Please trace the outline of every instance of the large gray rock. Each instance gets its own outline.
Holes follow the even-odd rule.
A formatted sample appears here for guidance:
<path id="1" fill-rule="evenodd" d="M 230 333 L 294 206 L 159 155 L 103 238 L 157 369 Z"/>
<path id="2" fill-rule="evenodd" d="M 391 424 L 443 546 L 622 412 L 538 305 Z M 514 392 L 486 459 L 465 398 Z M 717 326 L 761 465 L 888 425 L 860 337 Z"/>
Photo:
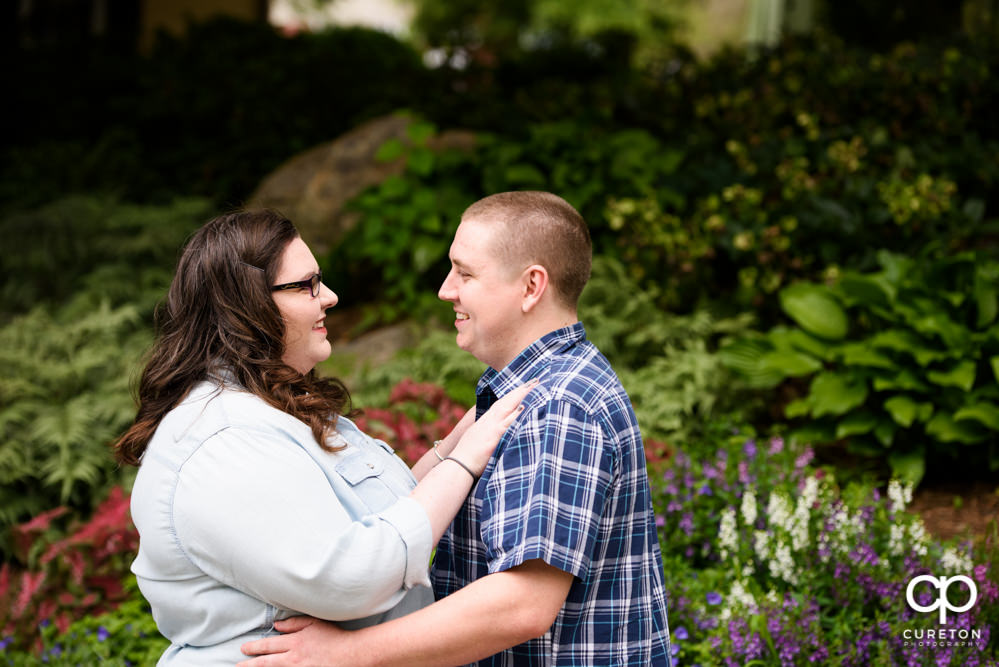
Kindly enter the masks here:
<path id="1" fill-rule="evenodd" d="M 406 163 L 402 158 L 387 162 L 377 161 L 375 156 L 380 147 L 392 138 L 411 145 L 406 131 L 412 120 L 404 115 L 393 114 L 368 121 L 333 141 L 322 144 L 293 157 L 264 179 L 249 201 L 247 206 L 274 208 L 290 218 L 316 254 L 326 254 L 358 221 L 358 214 L 344 210 L 345 204 L 368 187 L 379 184 L 389 176 L 403 172 Z M 436 151 L 452 148 L 470 151 L 474 147 L 475 135 L 469 131 L 449 130 L 436 135 L 429 140 L 428 147 Z"/>

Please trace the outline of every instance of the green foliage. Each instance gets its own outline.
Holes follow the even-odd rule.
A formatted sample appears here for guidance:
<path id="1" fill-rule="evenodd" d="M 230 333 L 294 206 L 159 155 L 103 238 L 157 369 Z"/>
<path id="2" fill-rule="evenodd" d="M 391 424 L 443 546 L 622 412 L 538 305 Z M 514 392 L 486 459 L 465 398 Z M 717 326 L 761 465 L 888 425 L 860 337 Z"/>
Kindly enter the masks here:
<path id="1" fill-rule="evenodd" d="M 95 49 L 35 48 L 12 55 L 0 78 L 8 89 L 19 91 L 19 104 L 11 109 L 18 132 L 0 154 L 0 203 L 32 207 L 71 192 L 97 191 L 121 195 L 132 201 L 161 202 L 177 193 L 205 196 L 223 206 L 245 201 L 263 177 L 292 154 L 344 133 L 360 121 L 405 106 L 436 86 L 415 50 L 384 32 L 348 27 L 286 38 L 268 25 L 217 19 L 189 27 L 183 40 L 161 33 L 151 53 L 128 57 Z"/>
<path id="2" fill-rule="evenodd" d="M 443 318 L 448 309 L 435 296 L 448 267 L 447 256 L 451 239 L 466 206 L 488 194 L 510 190 L 541 189 L 559 193 L 586 216 L 597 252 L 608 250 L 614 255 L 633 241 L 603 218 L 604 192 L 643 193 L 666 190 L 664 184 L 677 169 L 683 155 L 664 147 L 657 139 L 643 130 L 591 131 L 586 143 L 579 142 L 580 126 L 570 121 L 534 125 L 526 138 L 518 140 L 495 135 L 480 135 L 474 153 L 450 152 L 434 154 L 424 146 L 434 128 L 425 122 L 411 125 L 412 145 L 407 147 L 400 142 L 388 142 L 378 153 L 385 160 L 405 155 L 408 167 L 403 175 L 391 178 L 357 197 L 350 206 L 360 214 L 360 222 L 330 255 L 334 283 L 357 285 L 362 291 L 380 289 L 379 316 L 387 321 L 416 311 Z"/>
<path id="3" fill-rule="evenodd" d="M 134 576 L 129 575 L 122 585 L 128 596 L 114 611 L 80 618 L 63 631 L 53 624 L 44 624 L 41 629 L 39 641 L 33 649 L 18 650 L 10 648 L 0 654 L 0 663 L 12 667 L 36 666 L 40 661 L 58 667 L 76 667 L 94 664 L 122 667 L 154 665 L 170 643 L 159 634 L 147 603 L 138 590 Z"/>
<path id="4" fill-rule="evenodd" d="M 840 485 L 830 470 L 814 468 L 811 451 L 777 437 L 756 439 L 751 429 L 733 429 L 722 421 L 650 475 L 665 566 L 666 588 L 670 597 L 670 626 L 677 657 L 683 664 L 828 665 L 944 665 L 993 664 L 998 648 L 989 634 L 999 616 L 999 573 L 996 569 L 995 535 L 973 544 L 930 539 L 920 517 L 905 510 L 912 499 L 912 486 L 893 480 L 880 489 L 863 484 Z M 929 572 L 936 576 L 965 575 L 975 580 L 978 602 L 966 613 L 949 616 L 946 629 L 981 630 L 981 639 L 933 647 L 905 644 L 904 630 L 924 627 L 929 623 L 905 604 L 905 590 L 912 577 Z"/>
<path id="5" fill-rule="evenodd" d="M 462 211 L 470 203 L 457 182 L 450 184 L 445 180 L 438 189 L 426 187 L 426 179 L 436 172 L 450 173 L 461 158 L 457 153 L 434 154 L 426 145 L 436 128 L 425 122 L 414 122 L 408 128 L 409 145 L 390 140 L 379 149 L 377 158 L 386 161 L 405 156 L 406 172 L 401 176 L 392 176 L 359 196 L 350 206 L 361 214 L 361 221 L 345 238 L 329 259 L 331 284 L 348 284 L 359 288 L 351 297 L 361 301 L 377 296 L 377 314 L 380 319 L 391 321 L 414 312 L 443 318 L 449 308 L 436 297 L 437 288 L 447 271 L 446 257 Z"/>
<path id="6" fill-rule="evenodd" d="M 787 418 L 807 418 L 796 436 L 823 444 L 845 439 L 854 451 L 887 458 L 895 475 L 916 482 L 924 475 L 926 461 L 956 461 L 965 466 L 986 465 L 993 470 L 999 469 L 999 378 L 999 320 L 996 315 L 999 263 L 973 252 L 925 263 L 882 251 L 880 272 L 843 274 L 833 286 L 801 282 L 780 292 L 783 309 L 798 327 L 776 327 L 763 336 L 738 340 L 721 351 L 726 363 L 758 387 L 772 387 L 791 377 L 796 387 L 809 380 L 806 394 L 784 406 Z"/>
<path id="7" fill-rule="evenodd" d="M 89 511 L 92 492 L 122 478 L 124 472 L 115 469 L 109 446 L 134 417 L 134 408 L 128 385 L 151 338 L 134 306 L 113 307 L 89 293 L 84 293 L 52 315 L 40 307 L 0 328 L 0 364 L 5 368 L 0 390 L 0 529 L 61 503 Z"/>
<path id="8" fill-rule="evenodd" d="M 109 446 L 135 416 L 129 386 L 151 341 L 151 316 L 154 303 L 165 293 L 179 246 L 208 210 L 204 200 L 182 200 L 169 207 L 146 208 L 80 198 L 57 202 L 37 211 L 11 216 L 3 221 L 13 247 L 25 248 L 23 253 L 7 253 L 2 257 L 4 299 L 0 329 L 0 364 L 5 369 L 0 381 L 0 553 L 7 555 L 10 547 L 5 528 L 61 504 L 87 514 L 110 483 L 128 483 L 131 472 L 115 468 Z"/>
<path id="9" fill-rule="evenodd" d="M 669 315 L 658 307 L 658 294 L 654 288 L 643 290 L 621 262 L 607 257 L 596 257 L 592 276 L 581 298 L 579 313 L 590 338 L 612 363 L 630 397 L 646 438 L 680 444 L 699 431 L 720 414 L 749 416 L 759 407 L 750 401 L 716 353 L 717 347 L 730 337 L 747 332 L 754 320 L 749 313 L 729 318 L 720 317 L 707 310 L 699 310 L 689 315 Z"/>
<path id="10" fill-rule="evenodd" d="M 64 533 L 53 522 L 65 513 L 65 508 L 48 511 L 15 528 L 13 532 L 16 542 L 15 557 L 21 562 L 6 561 L 0 569 L 0 631 L 8 643 L 23 649 L 32 648 L 37 644 L 39 630 L 50 624 L 65 632 L 73 621 L 114 609 L 127 595 L 121 584 L 121 574 L 127 571 L 138 547 L 138 535 L 129 517 L 129 500 L 120 487 L 115 487 L 89 520 L 72 522 Z"/>
<path id="11" fill-rule="evenodd" d="M 54 201 L 36 209 L 7 215 L 0 222 L 4 231 L 5 246 L 9 251 L 0 255 L 0 321 L 14 313 L 22 313 L 42 303 L 59 306 L 87 291 L 106 299 L 112 306 L 133 305 L 147 313 L 161 296 L 170 279 L 179 249 L 190 233 L 209 216 L 210 206 L 206 200 L 182 197 L 162 207 L 144 207 L 120 203 L 115 200 L 90 197 L 69 197 Z"/>
<path id="12" fill-rule="evenodd" d="M 530 49 L 560 39 L 590 40 L 595 45 L 613 35 L 626 42 L 640 64 L 661 59 L 674 43 L 674 33 L 680 20 L 679 3 L 663 3 L 652 0 L 612 3 L 601 0 L 584 0 L 568 5 L 557 0 L 508 0 L 485 4 L 467 1 L 443 3 L 419 0 L 413 26 L 425 43 L 453 51 L 466 51 L 481 59 L 495 53 L 502 53 L 509 57 L 511 50 Z"/>

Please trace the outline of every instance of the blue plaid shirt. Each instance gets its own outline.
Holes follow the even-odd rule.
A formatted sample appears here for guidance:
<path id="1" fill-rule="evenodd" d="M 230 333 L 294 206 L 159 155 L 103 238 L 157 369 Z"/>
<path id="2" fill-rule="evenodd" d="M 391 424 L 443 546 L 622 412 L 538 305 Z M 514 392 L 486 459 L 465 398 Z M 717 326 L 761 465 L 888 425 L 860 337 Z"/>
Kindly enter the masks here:
<path id="1" fill-rule="evenodd" d="M 481 478 L 438 545 L 431 576 L 438 600 L 487 574 L 507 570 L 535 558 L 575 576 L 567 599 L 548 633 L 477 663 L 496 667 L 551 666 L 593 667 L 611 665 L 670 667 L 670 651 L 662 566 L 640 432 L 629 398 L 605 357 L 586 338 L 582 323 L 551 332 L 528 347 L 502 371 L 487 369 L 477 385 L 477 412 L 480 416 L 496 398 L 536 376 L 542 383 L 526 398 L 527 408 L 501 441 Z"/>

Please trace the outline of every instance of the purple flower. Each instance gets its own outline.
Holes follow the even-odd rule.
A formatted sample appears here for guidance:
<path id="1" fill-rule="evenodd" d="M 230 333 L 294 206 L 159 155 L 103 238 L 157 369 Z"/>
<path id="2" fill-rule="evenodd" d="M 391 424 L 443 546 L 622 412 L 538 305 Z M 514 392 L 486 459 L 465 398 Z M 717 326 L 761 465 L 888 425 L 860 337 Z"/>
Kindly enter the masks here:
<path id="1" fill-rule="evenodd" d="M 672 656 L 675 657 L 679 654 L 680 648 L 678 644 L 672 643 L 671 642 L 670 651 Z"/>
<path id="2" fill-rule="evenodd" d="M 806 448 L 804 452 L 796 458 L 795 464 L 795 468 L 800 471 L 805 468 L 812 460 L 814 456 L 814 453 L 811 448 Z"/>
<path id="3" fill-rule="evenodd" d="M 757 449 L 755 440 L 751 439 L 745 442 L 743 446 L 743 453 L 747 459 L 751 459 L 755 457 L 757 453 Z"/>
<path id="4" fill-rule="evenodd" d="M 705 495 L 709 496 L 713 495 L 712 489 L 708 483 L 705 483 L 698 491 L 698 495 Z"/>
<path id="5" fill-rule="evenodd" d="M 770 440 L 769 455 L 775 455 L 780 453 L 783 451 L 784 443 L 783 439 L 780 437 L 775 437 Z"/>
<path id="6" fill-rule="evenodd" d="M 709 605 L 719 605 L 722 601 L 722 597 L 719 593 L 715 592 L 710 592 L 706 594 L 706 600 Z"/>
<path id="7" fill-rule="evenodd" d="M 747 461 L 740 461 L 738 464 L 738 477 L 740 484 L 749 484 L 751 481 L 751 477 L 749 473 L 749 469 Z"/>
<path id="8" fill-rule="evenodd" d="M 97 638 L 99 642 L 103 642 L 108 639 L 109 633 L 107 629 L 103 626 L 99 626 L 97 633 Z"/>
<path id="9" fill-rule="evenodd" d="M 665 524 L 665 518 L 664 516 L 660 514 L 656 514 L 655 517 L 655 525 L 658 527 L 663 527 Z"/>
<path id="10" fill-rule="evenodd" d="M 677 626 L 674 631 L 674 635 L 677 640 L 686 640 L 689 638 L 689 634 L 687 630 L 684 626 Z"/>
<path id="11" fill-rule="evenodd" d="M 0 650 L 3 650 L 13 642 L 13 637 L 7 637 L 1 640 L 0 641 Z"/>
<path id="12" fill-rule="evenodd" d="M 693 518 L 690 513 L 685 513 L 681 518 L 679 522 L 679 526 L 682 531 L 688 536 L 692 535 L 694 529 Z"/>

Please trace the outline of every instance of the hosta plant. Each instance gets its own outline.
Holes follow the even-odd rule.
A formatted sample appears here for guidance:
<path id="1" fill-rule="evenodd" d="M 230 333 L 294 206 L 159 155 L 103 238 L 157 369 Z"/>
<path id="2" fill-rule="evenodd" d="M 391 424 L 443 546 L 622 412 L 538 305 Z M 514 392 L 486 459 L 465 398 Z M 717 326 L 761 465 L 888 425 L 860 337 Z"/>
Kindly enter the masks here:
<path id="1" fill-rule="evenodd" d="M 727 364 L 758 387 L 784 387 L 802 395 L 784 405 L 784 415 L 796 423 L 795 437 L 817 443 L 845 442 L 854 452 L 886 458 L 895 476 L 916 482 L 923 476 L 927 461 L 999 468 L 999 263 L 978 252 L 927 262 L 883 252 L 879 254 L 881 270 L 869 273 L 843 273 L 833 285 L 798 283 L 780 291 L 781 306 L 795 326 L 778 326 L 763 335 L 742 338 L 722 350 Z"/>

